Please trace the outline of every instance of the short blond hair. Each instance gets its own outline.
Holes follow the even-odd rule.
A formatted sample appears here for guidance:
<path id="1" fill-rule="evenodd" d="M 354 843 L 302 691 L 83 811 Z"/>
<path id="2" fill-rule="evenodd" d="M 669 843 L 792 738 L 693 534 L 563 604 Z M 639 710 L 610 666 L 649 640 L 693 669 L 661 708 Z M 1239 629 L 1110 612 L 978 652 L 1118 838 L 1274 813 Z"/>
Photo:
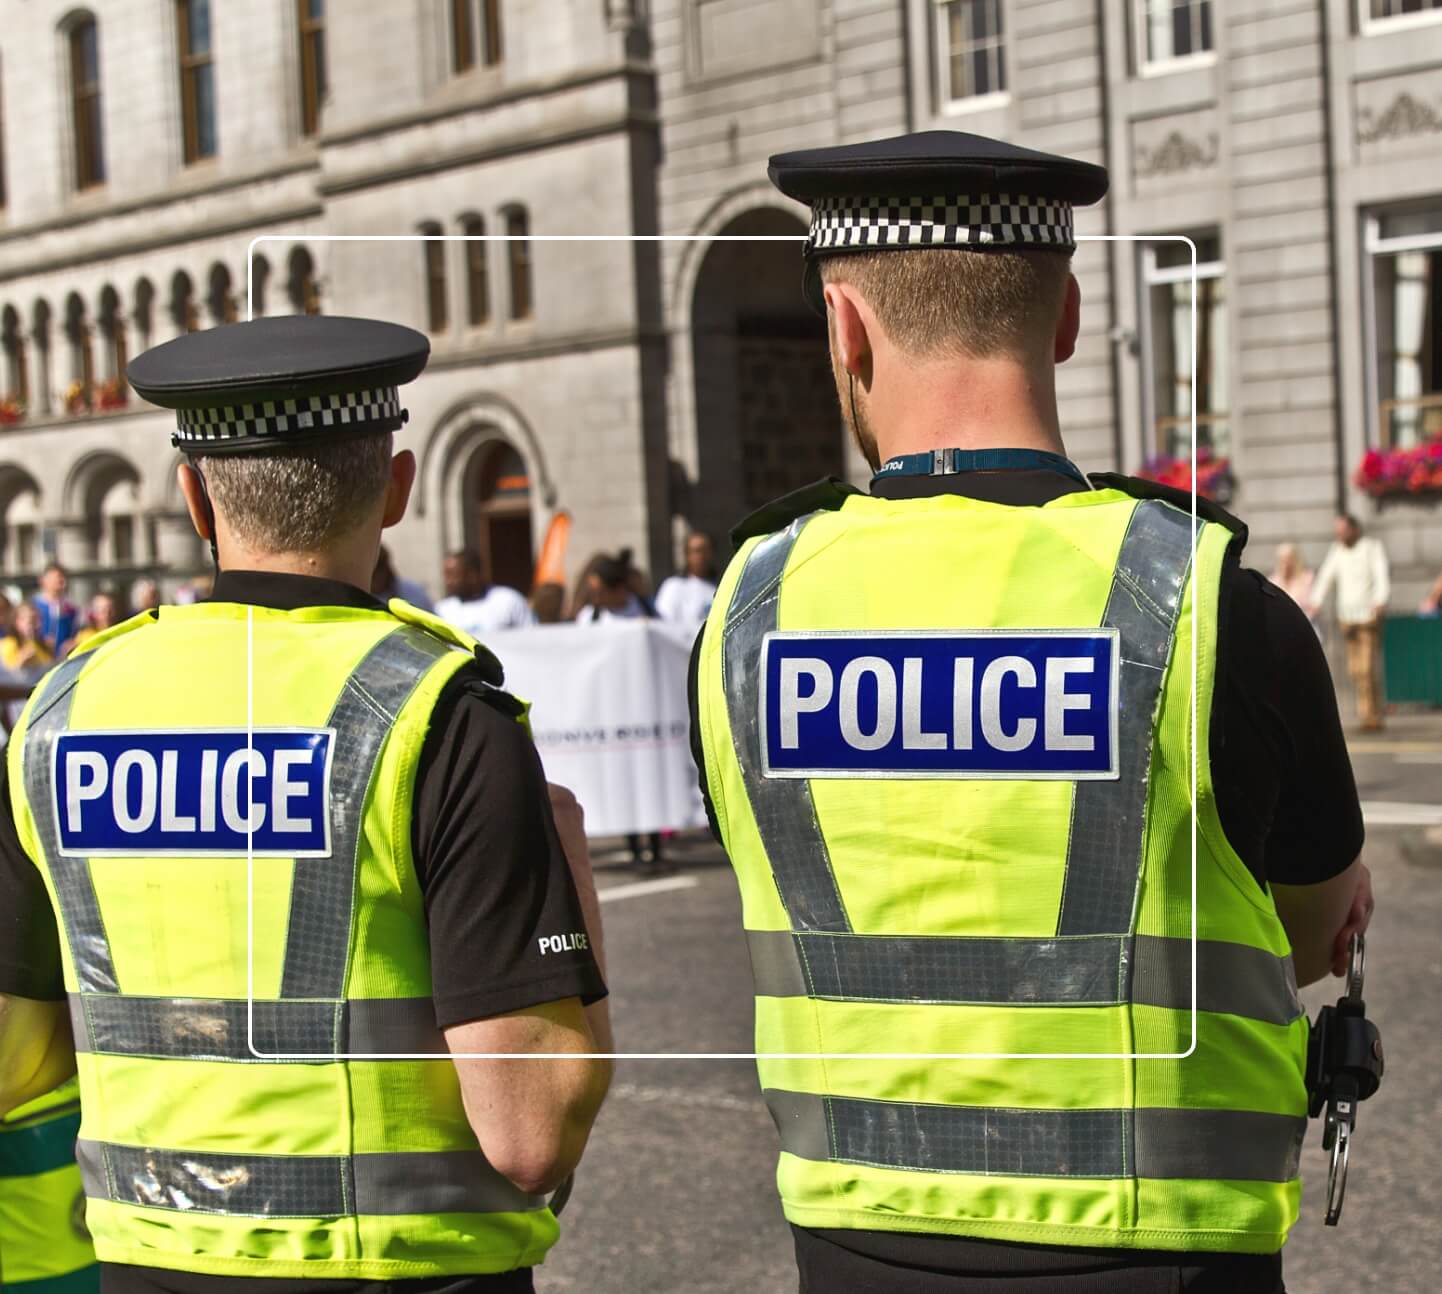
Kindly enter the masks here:
<path id="1" fill-rule="evenodd" d="M 1070 269 L 1070 253 L 946 248 L 840 254 L 823 258 L 820 267 L 824 283 L 845 283 L 855 287 L 869 305 L 889 338 L 902 349 L 919 357 L 946 350 L 979 359 L 1008 354 L 1024 359 L 1048 352 L 1062 308 Z"/>

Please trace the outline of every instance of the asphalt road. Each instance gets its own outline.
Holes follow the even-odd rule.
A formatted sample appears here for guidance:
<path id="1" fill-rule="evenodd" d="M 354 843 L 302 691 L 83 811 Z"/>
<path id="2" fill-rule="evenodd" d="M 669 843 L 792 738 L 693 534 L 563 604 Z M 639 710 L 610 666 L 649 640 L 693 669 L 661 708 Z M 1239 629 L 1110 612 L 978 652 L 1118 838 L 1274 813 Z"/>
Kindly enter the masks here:
<path id="1" fill-rule="evenodd" d="M 686 840 L 674 889 L 640 884 L 618 858 L 602 855 L 599 862 L 618 1047 L 625 1052 L 666 1052 L 669 1058 L 622 1061 L 564 1219 L 562 1241 L 537 1276 L 541 1292 L 583 1290 L 604 1294 L 778 1294 L 796 1289 L 790 1242 L 774 1191 L 775 1133 L 759 1097 L 752 1062 L 679 1058 L 674 1053 L 751 1050 L 749 979 L 734 882 L 718 851 L 707 843 Z M 1354 762 L 1369 821 L 1368 854 L 1378 900 L 1369 946 L 1366 999 L 1384 1034 L 1388 1069 L 1383 1092 L 1361 1109 L 1344 1216 L 1338 1229 L 1322 1225 L 1326 1164 L 1315 1123 L 1304 1155 L 1304 1212 L 1287 1248 L 1286 1269 L 1290 1294 L 1430 1291 L 1442 1270 L 1442 867 L 1442 716 L 1397 720 L 1387 734 L 1354 743 Z M 1304 991 L 1310 1014 L 1340 991 L 1340 980 Z"/>

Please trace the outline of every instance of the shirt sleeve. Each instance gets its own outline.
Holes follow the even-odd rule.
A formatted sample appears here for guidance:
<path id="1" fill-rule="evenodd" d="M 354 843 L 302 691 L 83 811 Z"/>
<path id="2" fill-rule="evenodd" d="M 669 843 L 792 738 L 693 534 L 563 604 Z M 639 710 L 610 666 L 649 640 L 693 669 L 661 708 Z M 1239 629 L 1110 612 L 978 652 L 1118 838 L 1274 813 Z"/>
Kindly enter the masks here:
<path id="1" fill-rule="evenodd" d="M 1361 808 L 1327 661 L 1320 642 L 1304 611 L 1257 572 L 1232 568 L 1228 578 L 1228 602 L 1219 650 L 1219 694 L 1214 703 L 1212 772 L 1223 829 L 1230 843 L 1258 880 L 1293 885 L 1318 884 L 1342 872 L 1360 854 L 1364 836 Z"/>
<path id="2" fill-rule="evenodd" d="M 19 841 L 8 785 L 8 764 L 0 750 L 0 993 L 37 1000 L 62 1000 L 65 996 L 59 938 L 55 915 L 40 872 Z"/>
<path id="3" fill-rule="evenodd" d="M 413 809 L 413 851 L 428 922 L 437 1022 L 442 1028 L 574 997 L 589 1005 L 607 994 L 590 946 L 580 903 L 554 823 L 540 758 L 527 732 L 507 709 L 515 703 L 464 669 L 439 700 L 419 763 Z"/>
<path id="4" fill-rule="evenodd" d="M 1371 559 L 1373 566 L 1373 586 L 1375 590 L 1375 605 L 1384 613 L 1391 598 L 1390 566 L 1385 547 L 1381 541 L 1374 539 L 1372 543 Z"/>

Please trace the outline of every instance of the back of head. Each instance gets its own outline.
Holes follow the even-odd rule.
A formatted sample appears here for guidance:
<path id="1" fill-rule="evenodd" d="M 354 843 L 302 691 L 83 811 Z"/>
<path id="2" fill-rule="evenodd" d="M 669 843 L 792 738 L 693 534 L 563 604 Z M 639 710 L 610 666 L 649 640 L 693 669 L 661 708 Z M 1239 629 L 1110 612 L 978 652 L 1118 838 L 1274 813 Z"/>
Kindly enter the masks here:
<path id="1" fill-rule="evenodd" d="M 1070 270 L 1070 253 L 1055 251 L 1015 251 L 945 248 L 832 255 L 820 263 L 822 282 L 851 284 L 862 297 L 893 344 L 916 359 L 960 356 L 981 359 L 1003 356 L 1028 363 L 1048 361 L 1064 302 Z"/>
<path id="2" fill-rule="evenodd" d="M 391 432 L 318 444 L 282 453 L 197 455 L 195 460 L 220 516 L 249 549 L 272 553 L 318 552 L 344 541 L 380 512 L 389 480 L 393 443 Z"/>

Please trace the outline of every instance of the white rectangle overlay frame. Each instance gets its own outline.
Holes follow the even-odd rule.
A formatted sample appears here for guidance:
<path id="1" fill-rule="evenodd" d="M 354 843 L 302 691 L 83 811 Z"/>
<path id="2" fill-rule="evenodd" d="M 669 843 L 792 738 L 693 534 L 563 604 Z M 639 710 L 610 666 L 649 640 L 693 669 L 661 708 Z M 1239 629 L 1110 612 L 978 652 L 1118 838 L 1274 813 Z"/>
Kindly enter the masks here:
<path id="1" fill-rule="evenodd" d="M 729 1052 L 597 1052 L 593 1057 L 612 1060 L 723 1060 L 795 1059 L 942 1060 L 993 1059 L 1184 1060 L 1197 1050 L 1197 929 L 1196 910 L 1198 822 L 1196 812 L 1197 772 L 1197 633 L 1191 632 L 1191 866 L 1190 925 L 1191 972 L 1190 1045 L 1182 1052 L 1031 1052 L 1021 1053 L 912 1051 L 896 1052 L 741 1051 Z M 805 242 L 806 235 L 737 235 L 713 234 L 653 235 L 430 235 L 422 234 L 366 235 L 267 234 L 252 239 L 247 250 L 247 320 L 253 319 L 255 250 L 264 243 L 331 242 L 512 242 Z M 419 1060 L 472 1059 L 501 1060 L 575 1060 L 578 1053 L 452 1052 L 445 1053 L 261 1052 L 254 1040 L 254 857 L 251 834 L 247 837 L 247 1049 L 255 1059 L 279 1061 Z M 1075 235 L 1075 242 L 1181 242 L 1189 248 L 1191 259 L 1190 345 L 1192 373 L 1196 373 L 1197 341 L 1198 254 L 1194 242 L 1184 234 Z M 1195 570 L 1197 535 L 1197 384 L 1193 380 L 1190 391 L 1191 443 L 1191 568 Z M 246 609 L 246 707 L 248 742 L 253 741 L 254 662 L 253 657 L 253 615 Z"/>

